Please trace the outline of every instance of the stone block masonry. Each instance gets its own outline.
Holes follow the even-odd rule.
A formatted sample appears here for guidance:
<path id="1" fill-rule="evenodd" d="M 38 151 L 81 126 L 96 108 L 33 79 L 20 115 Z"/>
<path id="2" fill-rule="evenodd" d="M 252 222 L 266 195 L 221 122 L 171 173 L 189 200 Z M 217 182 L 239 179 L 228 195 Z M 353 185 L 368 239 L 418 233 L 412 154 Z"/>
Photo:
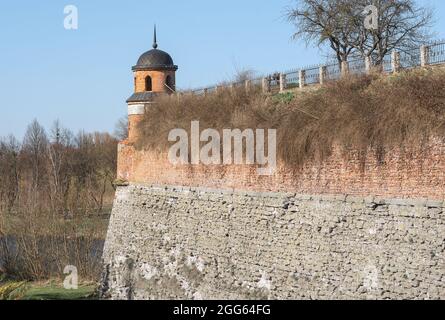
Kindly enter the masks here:
<path id="1" fill-rule="evenodd" d="M 103 296 L 115 299 L 386 299 L 445 299 L 445 228 L 444 205 L 441 201 L 389 199 L 369 197 L 352 197 L 329 195 L 299 195 L 292 193 L 258 193 L 249 191 L 215 190 L 186 187 L 176 187 L 133 184 L 118 188 L 105 247 L 104 264 Z"/>

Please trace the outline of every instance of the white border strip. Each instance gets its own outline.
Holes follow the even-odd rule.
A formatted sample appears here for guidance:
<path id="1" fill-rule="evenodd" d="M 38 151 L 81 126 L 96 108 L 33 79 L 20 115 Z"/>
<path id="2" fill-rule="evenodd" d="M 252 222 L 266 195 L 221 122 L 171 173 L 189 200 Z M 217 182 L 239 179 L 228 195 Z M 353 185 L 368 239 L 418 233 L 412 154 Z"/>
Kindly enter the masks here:
<path id="1" fill-rule="evenodd" d="M 128 115 L 143 115 L 145 112 L 145 106 L 143 104 L 139 104 L 137 105 L 128 105 Z"/>

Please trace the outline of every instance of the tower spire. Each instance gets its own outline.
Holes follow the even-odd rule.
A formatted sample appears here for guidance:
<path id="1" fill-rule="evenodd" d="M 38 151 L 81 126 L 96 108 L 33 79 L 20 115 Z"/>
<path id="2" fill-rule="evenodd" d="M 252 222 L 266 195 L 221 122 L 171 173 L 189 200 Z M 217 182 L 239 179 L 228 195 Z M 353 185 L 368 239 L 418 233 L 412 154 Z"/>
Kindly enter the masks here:
<path id="1" fill-rule="evenodd" d="M 157 49 L 158 46 L 157 41 L 157 36 L 156 27 L 156 23 L 154 26 L 154 37 L 153 48 L 156 49 Z"/>

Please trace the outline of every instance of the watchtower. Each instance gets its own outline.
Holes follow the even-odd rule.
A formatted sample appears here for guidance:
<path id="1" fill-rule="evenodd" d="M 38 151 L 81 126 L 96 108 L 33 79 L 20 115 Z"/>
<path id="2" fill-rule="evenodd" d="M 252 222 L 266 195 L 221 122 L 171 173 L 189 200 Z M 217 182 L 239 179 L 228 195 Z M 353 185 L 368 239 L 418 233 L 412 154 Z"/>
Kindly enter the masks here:
<path id="1" fill-rule="evenodd" d="M 137 134 L 136 127 L 143 117 L 146 107 L 153 103 L 154 98 L 159 95 L 166 94 L 171 94 L 175 92 L 176 82 L 176 72 L 179 68 L 174 63 L 172 58 L 168 53 L 158 49 L 156 27 L 155 25 L 154 30 L 153 48 L 141 55 L 136 64 L 132 69 L 134 74 L 134 93 L 127 101 L 128 106 L 129 134 L 128 142 L 135 142 L 137 138 Z"/>

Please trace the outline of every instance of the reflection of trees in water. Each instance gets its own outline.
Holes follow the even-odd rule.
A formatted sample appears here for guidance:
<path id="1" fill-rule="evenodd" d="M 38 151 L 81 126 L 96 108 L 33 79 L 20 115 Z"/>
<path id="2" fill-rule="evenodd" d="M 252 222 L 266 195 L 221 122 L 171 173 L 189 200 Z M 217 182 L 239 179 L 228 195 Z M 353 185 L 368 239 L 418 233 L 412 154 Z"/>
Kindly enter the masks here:
<path id="1" fill-rule="evenodd" d="M 81 276 L 90 280 L 97 280 L 101 269 L 101 260 L 104 244 L 104 240 L 81 237 L 70 239 L 60 236 L 44 236 L 35 238 L 27 236 L 5 236 L 0 239 L 0 268 L 5 273 L 27 279 L 37 280 L 63 276 L 63 270 L 66 265 L 75 265 L 79 270 Z"/>

